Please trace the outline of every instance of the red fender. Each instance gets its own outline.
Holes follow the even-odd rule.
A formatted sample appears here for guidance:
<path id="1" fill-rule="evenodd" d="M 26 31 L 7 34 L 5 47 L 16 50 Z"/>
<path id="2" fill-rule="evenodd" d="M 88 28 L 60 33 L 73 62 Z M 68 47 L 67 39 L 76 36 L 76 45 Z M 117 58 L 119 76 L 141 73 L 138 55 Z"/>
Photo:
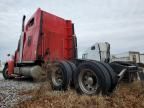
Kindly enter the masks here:
<path id="1" fill-rule="evenodd" d="M 10 60 L 6 63 L 8 63 L 8 75 L 10 75 L 14 73 L 14 60 Z"/>

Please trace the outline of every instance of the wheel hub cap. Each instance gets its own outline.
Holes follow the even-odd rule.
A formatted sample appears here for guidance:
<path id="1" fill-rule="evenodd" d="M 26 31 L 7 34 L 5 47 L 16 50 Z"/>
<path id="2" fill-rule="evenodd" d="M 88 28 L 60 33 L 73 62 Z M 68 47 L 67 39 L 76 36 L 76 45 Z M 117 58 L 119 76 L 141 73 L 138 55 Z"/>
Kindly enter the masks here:
<path id="1" fill-rule="evenodd" d="M 92 77 L 88 77 L 87 81 L 89 85 L 93 85 L 93 78 Z"/>
<path id="2" fill-rule="evenodd" d="M 80 73 L 78 79 L 79 85 L 82 91 L 87 94 L 92 94 L 96 93 L 96 89 L 97 90 L 99 86 L 96 74 L 95 73 L 95 72 L 89 69 L 83 69 Z"/>

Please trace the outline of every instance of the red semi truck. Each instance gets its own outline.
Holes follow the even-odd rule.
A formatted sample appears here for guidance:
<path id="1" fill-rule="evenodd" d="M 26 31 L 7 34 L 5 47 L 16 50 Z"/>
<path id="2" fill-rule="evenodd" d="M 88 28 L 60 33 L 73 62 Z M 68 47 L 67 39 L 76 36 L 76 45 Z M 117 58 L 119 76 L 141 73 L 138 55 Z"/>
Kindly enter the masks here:
<path id="1" fill-rule="evenodd" d="M 106 63 L 98 61 L 90 60 L 82 60 L 77 58 L 77 41 L 74 30 L 74 25 L 71 20 L 66 20 L 57 16 L 53 15 L 42 10 L 38 9 L 34 14 L 28 21 L 25 26 L 25 15 L 23 18 L 22 28 L 22 32 L 18 44 L 18 46 L 12 59 L 6 63 L 3 71 L 3 75 L 5 79 L 10 79 L 23 76 L 28 77 L 32 77 L 33 79 L 37 79 L 50 77 L 51 85 L 53 89 L 58 90 L 66 90 L 72 84 L 79 93 L 84 93 L 90 95 L 98 93 L 108 94 L 112 92 L 121 78 L 125 72 L 130 70 L 137 71 L 136 66 L 128 64 L 120 63 Z M 48 65 L 53 64 L 55 69 L 51 69 L 47 77 L 47 71 L 50 67 L 44 70 L 42 65 L 47 63 Z"/>

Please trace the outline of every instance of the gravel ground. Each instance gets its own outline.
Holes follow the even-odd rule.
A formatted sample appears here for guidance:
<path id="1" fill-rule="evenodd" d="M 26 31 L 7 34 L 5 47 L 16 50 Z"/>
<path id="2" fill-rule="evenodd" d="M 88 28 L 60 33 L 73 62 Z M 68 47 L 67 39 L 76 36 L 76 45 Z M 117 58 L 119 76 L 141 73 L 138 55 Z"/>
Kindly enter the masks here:
<path id="1" fill-rule="evenodd" d="M 31 91 L 35 89 L 38 89 L 43 82 L 38 82 L 26 81 L 25 79 L 21 80 L 23 79 L 19 80 L 21 79 L 17 80 L 19 79 L 15 80 L 4 80 L 2 75 L 0 72 L 0 108 L 10 108 L 14 106 L 14 105 L 19 103 L 20 102 L 30 99 L 31 99 L 31 96 L 25 95 L 19 95 L 23 92 Z"/>
<path id="2" fill-rule="evenodd" d="M 79 95 L 74 91 L 76 90 L 69 90 L 66 92 L 57 92 L 52 90 L 48 82 L 35 82 L 28 80 L 24 79 L 10 80 L 4 80 L 0 72 L 0 108 L 46 108 L 50 107 L 55 108 L 82 108 L 94 107 L 101 108 L 144 108 L 144 87 L 143 83 L 138 82 L 131 84 L 125 84 L 119 85 L 116 91 L 110 97 L 96 96 L 91 96 Z"/>

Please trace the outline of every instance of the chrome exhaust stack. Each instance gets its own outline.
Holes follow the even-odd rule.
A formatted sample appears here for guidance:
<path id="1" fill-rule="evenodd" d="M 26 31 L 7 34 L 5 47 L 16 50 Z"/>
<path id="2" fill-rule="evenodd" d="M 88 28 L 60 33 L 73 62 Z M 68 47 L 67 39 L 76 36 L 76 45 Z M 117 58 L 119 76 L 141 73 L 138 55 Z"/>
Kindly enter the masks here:
<path id="1" fill-rule="evenodd" d="M 24 28 L 26 16 L 24 14 L 22 22 L 22 30 L 20 38 L 20 50 L 19 59 L 19 63 L 22 63 L 22 58 L 23 48 L 23 44 L 24 32 Z"/>

